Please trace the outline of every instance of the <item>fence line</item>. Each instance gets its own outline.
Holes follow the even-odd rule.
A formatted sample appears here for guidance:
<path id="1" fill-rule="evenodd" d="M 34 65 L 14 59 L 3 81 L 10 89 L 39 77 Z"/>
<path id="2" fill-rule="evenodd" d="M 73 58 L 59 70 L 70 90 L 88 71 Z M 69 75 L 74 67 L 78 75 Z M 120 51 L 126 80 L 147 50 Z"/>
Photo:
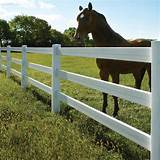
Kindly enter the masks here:
<path id="1" fill-rule="evenodd" d="M 60 112 L 60 100 L 102 124 L 108 127 L 129 139 L 142 146 L 151 152 L 151 160 L 159 160 L 160 156 L 160 129 L 159 125 L 160 119 L 160 97 L 159 99 L 160 91 L 160 87 L 159 83 L 160 79 L 160 61 L 160 41 L 153 41 L 151 47 L 124 47 L 126 48 L 119 47 L 111 47 L 107 48 L 107 47 L 73 48 L 63 48 L 59 45 L 53 45 L 52 48 L 36 48 L 24 46 L 20 47 L 14 47 L 0 48 L 0 70 L 5 69 L 9 79 L 11 73 L 20 77 L 21 79 L 21 85 L 24 90 L 28 85 L 30 83 L 46 92 L 52 96 L 52 103 L 51 110 L 54 112 Z M 75 56 L 95 58 L 103 58 L 119 60 L 126 60 L 140 62 L 146 62 L 152 64 L 152 92 L 143 91 L 137 89 L 116 84 L 77 74 L 61 70 L 60 69 L 60 55 L 71 56 Z M 110 94 L 151 108 L 151 135 L 143 132 L 116 119 L 93 108 L 61 92 L 60 83 L 60 79 L 64 79 Z M 52 54 L 52 67 L 49 67 L 38 64 L 32 63 L 27 62 L 27 58 L 26 56 L 27 52 L 47 54 Z M 47 73 L 52 75 L 52 86 L 50 87 L 32 78 L 27 76 L 27 68 L 31 68 L 42 72 Z M 11 59 L 11 51 L 22 51 L 22 60 L 14 58 Z M 16 71 L 15 69 L 11 69 L 11 62 L 21 65 L 21 72 Z M 3 49 L 7 51 L 6 60 L 7 66 L 2 64 L 2 59 L 3 61 L 5 57 L 1 55 Z"/>

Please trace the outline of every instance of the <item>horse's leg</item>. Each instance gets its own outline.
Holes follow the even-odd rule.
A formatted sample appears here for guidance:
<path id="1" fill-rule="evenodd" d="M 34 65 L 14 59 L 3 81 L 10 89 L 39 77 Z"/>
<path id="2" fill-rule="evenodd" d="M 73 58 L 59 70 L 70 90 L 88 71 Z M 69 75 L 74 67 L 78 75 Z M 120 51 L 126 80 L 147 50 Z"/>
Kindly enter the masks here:
<path id="1" fill-rule="evenodd" d="M 147 67 L 147 71 L 149 79 L 149 84 L 150 90 L 151 92 L 151 64 L 148 64 Z"/>
<path id="2" fill-rule="evenodd" d="M 105 70 L 102 70 L 101 68 L 99 75 L 100 73 L 100 76 L 101 80 L 108 81 L 109 76 L 109 72 Z M 106 113 L 106 108 L 108 104 L 107 95 L 107 93 L 103 93 L 103 105 L 102 112 Z"/>
<path id="3" fill-rule="evenodd" d="M 143 67 L 142 69 L 138 71 L 137 69 L 137 71 L 133 73 L 135 80 L 135 86 L 138 90 L 139 89 L 141 88 L 141 84 L 146 70 L 146 67 Z"/>
<path id="4" fill-rule="evenodd" d="M 114 96 L 113 95 L 114 103 L 114 110 L 113 115 L 115 118 L 118 114 L 119 109 L 118 102 L 118 97 Z M 117 73 L 115 73 L 111 75 L 112 77 L 112 82 L 115 83 L 119 84 L 119 74 Z"/>

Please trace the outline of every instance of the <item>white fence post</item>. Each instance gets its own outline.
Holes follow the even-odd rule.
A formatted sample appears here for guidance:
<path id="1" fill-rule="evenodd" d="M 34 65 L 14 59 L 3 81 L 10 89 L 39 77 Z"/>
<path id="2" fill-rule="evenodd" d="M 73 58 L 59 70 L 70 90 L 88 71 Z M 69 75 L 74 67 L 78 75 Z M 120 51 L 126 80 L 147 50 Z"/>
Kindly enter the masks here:
<path id="1" fill-rule="evenodd" d="M 2 71 L 2 56 L 1 49 L 1 45 L 0 47 L 0 71 Z"/>
<path id="2" fill-rule="evenodd" d="M 27 57 L 27 53 L 26 49 L 27 51 L 27 47 L 28 46 L 24 45 L 22 47 L 22 60 L 21 73 L 22 77 L 21 78 L 21 87 L 22 89 L 26 89 L 26 88 L 28 84 L 27 68 L 28 66 Z"/>
<path id="3" fill-rule="evenodd" d="M 6 61 L 7 64 L 6 73 L 7 78 L 10 78 L 11 72 L 11 47 L 9 46 L 7 46 L 7 50 Z"/>
<path id="4" fill-rule="evenodd" d="M 151 67 L 152 71 L 152 91 L 152 101 L 151 118 L 151 160 L 160 160 L 160 41 L 153 41 L 151 45 L 152 49 L 152 63 Z"/>
<path id="5" fill-rule="evenodd" d="M 60 69 L 60 49 L 61 45 L 57 44 L 53 45 L 52 46 L 53 53 L 52 58 L 52 105 L 51 110 L 54 112 L 60 112 L 60 103 L 59 99 L 58 94 L 60 91 L 60 81 L 58 77 L 58 73 Z"/>

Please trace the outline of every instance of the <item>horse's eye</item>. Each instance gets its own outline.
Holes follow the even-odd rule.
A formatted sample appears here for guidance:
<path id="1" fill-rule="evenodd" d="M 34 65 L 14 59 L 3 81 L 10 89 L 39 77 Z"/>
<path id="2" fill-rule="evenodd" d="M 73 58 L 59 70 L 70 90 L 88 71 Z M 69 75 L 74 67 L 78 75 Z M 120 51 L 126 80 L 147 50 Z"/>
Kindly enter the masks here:
<path id="1" fill-rule="evenodd" d="M 84 14 L 81 14 L 80 17 L 80 19 L 84 18 Z"/>

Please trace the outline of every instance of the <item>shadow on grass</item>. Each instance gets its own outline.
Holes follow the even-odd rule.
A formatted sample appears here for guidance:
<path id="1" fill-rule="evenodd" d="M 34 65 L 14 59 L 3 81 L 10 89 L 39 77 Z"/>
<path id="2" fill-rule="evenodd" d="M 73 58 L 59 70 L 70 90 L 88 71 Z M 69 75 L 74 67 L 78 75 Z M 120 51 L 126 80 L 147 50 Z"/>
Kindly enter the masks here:
<path id="1" fill-rule="evenodd" d="M 35 88 L 37 87 L 31 86 L 33 87 L 28 87 L 26 90 L 26 91 L 31 93 L 35 99 L 36 98 L 39 102 L 40 100 L 43 104 L 47 104 L 49 107 L 45 110 L 50 111 L 51 109 L 51 99 L 50 95 L 47 94 L 39 89 Z M 11 76 L 11 79 L 19 85 L 21 85 L 21 81 L 16 77 L 15 76 Z"/>
<path id="2" fill-rule="evenodd" d="M 21 81 L 16 77 L 15 76 L 11 76 L 10 78 L 19 85 L 21 85 Z"/>

